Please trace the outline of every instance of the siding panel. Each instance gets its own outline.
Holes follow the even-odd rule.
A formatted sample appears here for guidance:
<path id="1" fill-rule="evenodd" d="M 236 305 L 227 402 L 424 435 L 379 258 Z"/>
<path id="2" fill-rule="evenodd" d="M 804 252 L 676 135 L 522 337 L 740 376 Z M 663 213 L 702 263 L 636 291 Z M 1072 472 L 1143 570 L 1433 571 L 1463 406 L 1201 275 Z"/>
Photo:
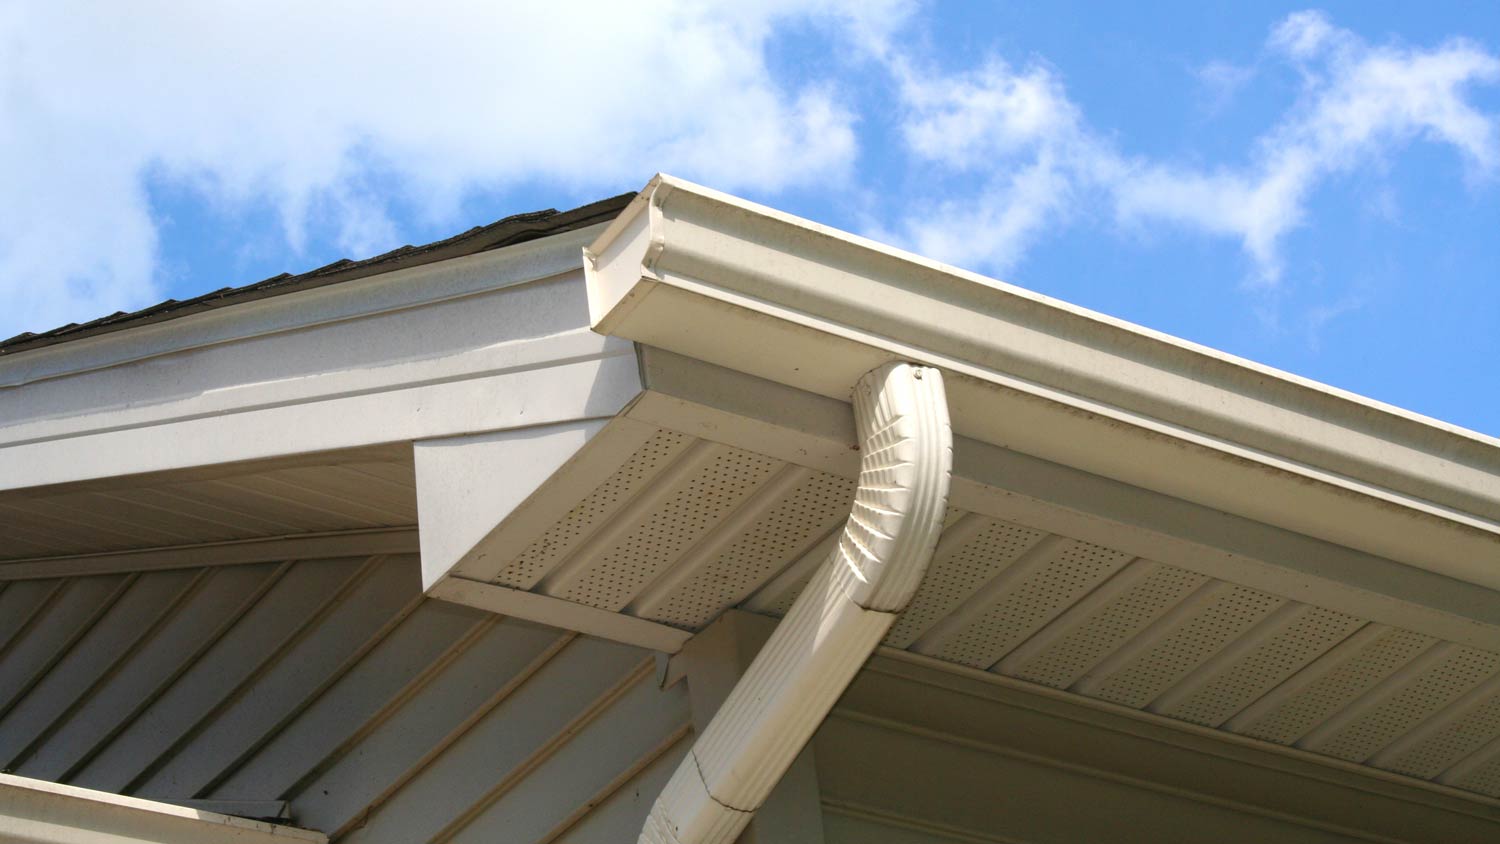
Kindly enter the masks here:
<path id="1" fill-rule="evenodd" d="M 293 566 L 222 639 L 201 657 L 76 776 L 71 784 L 119 793 L 133 793 L 134 782 L 150 772 L 156 762 L 170 755 L 178 744 L 188 739 L 196 726 L 229 698 L 242 683 L 254 675 L 262 662 L 271 656 L 346 582 L 358 572 L 363 560 L 343 560 L 317 564 Z"/>
<path id="2" fill-rule="evenodd" d="M 244 764 L 238 767 L 208 796 L 220 800 L 263 799 L 266 794 L 279 797 L 287 793 L 313 762 L 335 756 L 340 746 L 350 742 L 383 708 L 393 706 L 397 697 L 452 648 L 486 622 L 488 615 L 477 610 L 436 601 L 425 602 L 343 677 Z"/>
<path id="3" fill-rule="evenodd" d="M 91 685 L 101 680 L 119 660 L 156 626 L 197 578 L 199 572 L 178 571 L 143 575 L 130 584 L 124 593 L 14 708 L 0 720 L 0 767 L 14 769 L 27 748 L 39 739 L 81 700 Z"/>
<path id="4" fill-rule="evenodd" d="M 423 841 L 633 840 L 648 808 L 692 738 L 685 685 L 661 690 L 650 652 L 422 598 L 416 558 L 400 556 L 213 567 L 8 584 L 0 595 L 9 612 L 0 627 L 10 646 L 0 645 L 0 698 L 15 702 L 0 719 L 0 763 L 14 758 L 22 775 L 173 802 L 209 800 L 271 813 L 284 800 L 295 823 L 363 844 L 405 844 Z"/>

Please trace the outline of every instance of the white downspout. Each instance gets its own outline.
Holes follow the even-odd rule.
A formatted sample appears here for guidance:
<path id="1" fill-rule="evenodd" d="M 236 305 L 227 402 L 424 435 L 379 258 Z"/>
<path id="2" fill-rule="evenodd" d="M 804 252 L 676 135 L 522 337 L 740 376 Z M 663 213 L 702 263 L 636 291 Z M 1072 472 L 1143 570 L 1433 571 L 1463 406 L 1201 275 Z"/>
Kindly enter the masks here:
<path id="1" fill-rule="evenodd" d="M 951 473 L 952 439 L 942 378 L 937 370 L 897 362 L 869 372 L 855 385 L 853 405 L 861 453 L 861 468 L 852 511 L 836 549 L 816 573 L 688 753 L 652 807 L 639 839 L 642 844 L 728 844 L 736 839 L 911 598 L 921 580 L 942 529 Z"/>

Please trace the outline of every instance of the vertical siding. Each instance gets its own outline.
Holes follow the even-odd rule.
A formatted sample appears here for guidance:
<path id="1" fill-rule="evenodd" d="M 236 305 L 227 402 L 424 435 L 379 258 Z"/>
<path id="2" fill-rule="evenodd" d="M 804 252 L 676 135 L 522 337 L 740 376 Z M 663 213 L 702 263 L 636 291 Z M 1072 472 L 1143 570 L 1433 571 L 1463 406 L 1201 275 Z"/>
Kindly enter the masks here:
<path id="1" fill-rule="evenodd" d="M 653 655 L 638 649 L 421 598 L 416 558 L 400 556 L 237 566 L 11 583 L 0 590 L 0 767 L 28 776 L 167 801 L 226 801 L 255 807 L 287 802 L 294 822 L 350 842 L 613 841 L 633 839 L 653 799 L 690 743 L 690 720 L 684 688 L 658 689 Z"/>

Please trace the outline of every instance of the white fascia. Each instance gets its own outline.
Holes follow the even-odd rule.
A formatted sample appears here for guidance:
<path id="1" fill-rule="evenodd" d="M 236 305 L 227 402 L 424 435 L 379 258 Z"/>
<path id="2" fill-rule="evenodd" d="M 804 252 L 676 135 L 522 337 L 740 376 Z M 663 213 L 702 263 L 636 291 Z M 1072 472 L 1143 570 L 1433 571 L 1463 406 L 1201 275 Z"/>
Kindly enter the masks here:
<path id="1" fill-rule="evenodd" d="M 0 489 L 14 489 L 357 447 L 612 417 L 641 390 L 633 343 L 591 332 L 578 250 L 603 228 L 594 227 L 486 252 L 19 353 L 0 359 Z"/>
<path id="2" fill-rule="evenodd" d="M 952 439 L 942 378 L 935 369 L 890 363 L 864 376 L 855 386 L 853 406 L 861 451 L 861 467 L 852 509 L 837 546 L 815 574 L 687 754 L 653 806 L 639 839 L 644 844 L 727 844 L 738 837 L 916 591 L 942 530 L 952 466 Z"/>
<path id="3" fill-rule="evenodd" d="M 667 176 L 658 176 L 585 253 L 594 329 L 839 400 L 862 373 L 891 360 L 907 360 L 943 370 L 956 434 L 1490 588 L 1500 588 L 1500 440 L 1486 437 L 994 281 Z"/>

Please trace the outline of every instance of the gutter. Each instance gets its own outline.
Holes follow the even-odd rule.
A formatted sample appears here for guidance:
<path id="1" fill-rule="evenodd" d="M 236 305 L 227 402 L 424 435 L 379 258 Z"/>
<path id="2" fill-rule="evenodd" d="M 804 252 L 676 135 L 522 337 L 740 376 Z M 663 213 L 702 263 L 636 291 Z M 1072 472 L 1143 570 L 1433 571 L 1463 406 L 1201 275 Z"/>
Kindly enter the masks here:
<path id="1" fill-rule="evenodd" d="M 818 395 L 843 400 L 855 378 L 888 361 L 907 361 L 943 370 L 956 435 L 1490 589 L 1500 589 L 1500 440 L 1469 432 L 797 218 L 667 176 L 657 176 L 584 253 L 593 330 Z"/>
<path id="2" fill-rule="evenodd" d="M 915 593 L 942 531 L 952 465 L 952 436 L 943 381 L 938 370 L 895 362 L 870 371 L 855 384 L 853 403 L 862 463 L 852 509 L 839 541 L 690 750 L 654 804 L 638 840 L 644 844 L 729 844 L 740 834 Z"/>

